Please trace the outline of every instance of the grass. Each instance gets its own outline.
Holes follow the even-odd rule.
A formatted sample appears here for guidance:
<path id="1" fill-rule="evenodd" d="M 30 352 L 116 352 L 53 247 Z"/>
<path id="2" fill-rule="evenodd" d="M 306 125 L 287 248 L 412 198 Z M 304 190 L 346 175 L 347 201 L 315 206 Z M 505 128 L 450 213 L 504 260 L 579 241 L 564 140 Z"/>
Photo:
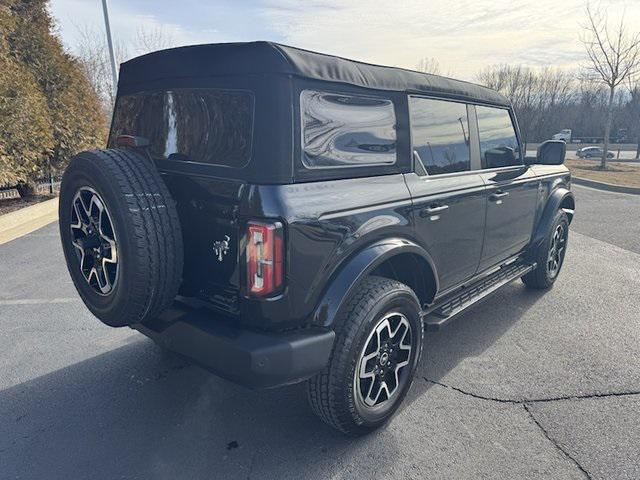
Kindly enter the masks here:
<path id="1" fill-rule="evenodd" d="M 565 164 L 570 170 L 573 176 L 616 185 L 634 187 L 640 187 L 640 164 L 621 163 L 617 163 L 613 161 L 608 161 L 606 170 L 600 170 L 600 159 L 587 160 L 581 159 L 566 159 Z"/>

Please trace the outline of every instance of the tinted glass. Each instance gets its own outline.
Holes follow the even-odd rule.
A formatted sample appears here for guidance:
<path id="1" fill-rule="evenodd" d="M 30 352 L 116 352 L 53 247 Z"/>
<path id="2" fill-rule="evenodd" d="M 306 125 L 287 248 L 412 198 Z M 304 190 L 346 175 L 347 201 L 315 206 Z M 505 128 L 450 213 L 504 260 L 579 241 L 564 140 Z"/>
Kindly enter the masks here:
<path id="1" fill-rule="evenodd" d="M 370 97 L 354 96 L 306 90 L 301 93 L 303 163 L 310 168 L 319 168 L 387 164 L 393 164 L 396 160 L 396 120 L 393 104 L 390 100 Z"/>
<path id="2" fill-rule="evenodd" d="M 482 164 L 483 168 L 494 168 L 521 164 L 520 152 L 517 138 L 509 112 L 504 109 L 480 106 L 476 106 L 479 131 Z"/>
<path id="3" fill-rule="evenodd" d="M 470 170 L 469 134 L 466 104 L 445 101 L 410 97 L 411 132 L 414 151 L 418 154 L 429 175 L 433 175 Z"/>
<path id="4" fill-rule="evenodd" d="M 133 135 L 147 138 L 151 142 L 150 151 L 154 158 L 205 163 L 234 167 L 241 167 L 247 164 L 251 155 L 252 126 L 253 122 L 253 96 L 248 92 L 201 89 L 188 89 L 136 94 L 119 97 L 114 114 L 111 141 L 112 146 L 117 135 Z"/>

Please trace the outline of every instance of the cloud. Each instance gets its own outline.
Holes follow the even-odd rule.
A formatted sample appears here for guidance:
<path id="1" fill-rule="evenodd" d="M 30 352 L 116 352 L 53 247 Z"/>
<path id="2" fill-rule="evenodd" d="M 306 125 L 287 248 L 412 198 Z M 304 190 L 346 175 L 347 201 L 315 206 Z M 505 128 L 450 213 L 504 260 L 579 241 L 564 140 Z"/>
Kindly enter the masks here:
<path id="1" fill-rule="evenodd" d="M 167 0 L 110 0 L 113 34 L 126 42 L 132 41 L 138 28 L 162 28 L 172 36 L 174 45 L 225 41 L 274 40 L 305 48 L 370 62 L 413 68 L 422 57 L 436 58 L 443 70 L 461 78 L 472 79 L 477 72 L 488 65 L 499 63 L 577 68 L 584 57 L 578 35 L 585 16 L 583 0 L 453 0 L 311 0 L 304 2 L 297 0 L 218 0 L 214 1 L 182 0 L 178 2 Z M 99 1 L 73 0 L 52 0 L 52 11 L 60 21 L 62 35 L 67 45 L 74 46 L 74 25 L 91 23 L 102 29 L 102 14 Z M 640 22 L 640 2 L 631 3 L 627 0 L 601 0 L 612 18 L 621 15 L 626 5 L 625 16 L 629 26 L 636 29 Z"/>
<path id="2" fill-rule="evenodd" d="M 434 57 L 444 69 L 464 78 L 472 78 L 478 70 L 488 65 L 498 63 L 510 63 L 539 66 L 577 67 L 583 55 L 578 38 L 584 7 L 583 0 L 540 0 L 533 2 L 526 0 L 437 0 L 421 1 L 345 0 L 325 1 L 309 6 L 295 1 L 275 1 L 264 3 L 263 12 L 267 22 L 291 44 L 367 61 L 413 68 L 422 57 Z M 627 5 L 626 14 L 629 25 L 640 24 L 640 5 Z M 610 15 L 622 14 L 622 3 L 618 1 L 603 2 Z M 305 6 L 296 8 L 295 4 Z"/>

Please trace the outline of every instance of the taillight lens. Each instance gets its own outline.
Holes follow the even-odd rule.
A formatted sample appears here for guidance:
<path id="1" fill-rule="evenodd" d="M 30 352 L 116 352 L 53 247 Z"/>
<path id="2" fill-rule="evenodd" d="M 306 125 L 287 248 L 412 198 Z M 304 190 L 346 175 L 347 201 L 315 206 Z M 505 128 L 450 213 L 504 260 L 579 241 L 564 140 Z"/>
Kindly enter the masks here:
<path id="1" fill-rule="evenodd" d="M 284 274 L 283 267 L 283 251 L 284 247 L 282 226 L 279 222 L 267 223 L 251 221 L 247 226 L 247 243 L 246 250 L 247 272 L 247 290 L 251 296 L 265 296 L 275 292 L 282 287 Z"/>

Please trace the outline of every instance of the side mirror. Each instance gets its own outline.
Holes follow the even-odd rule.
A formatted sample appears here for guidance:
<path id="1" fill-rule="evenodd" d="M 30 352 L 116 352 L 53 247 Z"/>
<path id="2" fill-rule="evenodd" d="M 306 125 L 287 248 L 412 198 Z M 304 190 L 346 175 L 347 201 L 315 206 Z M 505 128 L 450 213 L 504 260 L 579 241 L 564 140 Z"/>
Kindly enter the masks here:
<path id="1" fill-rule="evenodd" d="M 538 146 L 535 160 L 530 157 L 526 159 L 527 164 L 533 163 L 547 165 L 559 165 L 564 164 L 566 152 L 566 143 L 561 140 L 547 140 Z"/>

